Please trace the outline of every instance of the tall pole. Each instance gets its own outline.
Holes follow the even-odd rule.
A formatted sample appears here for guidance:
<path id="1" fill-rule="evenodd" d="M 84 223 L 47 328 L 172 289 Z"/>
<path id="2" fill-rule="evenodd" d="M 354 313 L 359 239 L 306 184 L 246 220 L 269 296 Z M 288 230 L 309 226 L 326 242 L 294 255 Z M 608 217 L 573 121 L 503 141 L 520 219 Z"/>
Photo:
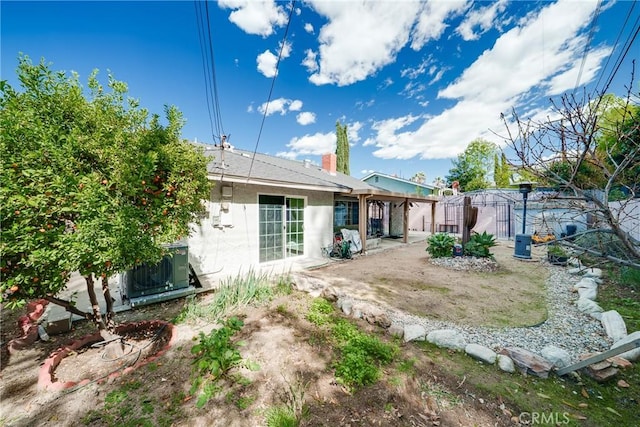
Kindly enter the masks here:
<path id="1" fill-rule="evenodd" d="M 524 236 L 526 229 L 526 221 L 527 205 L 528 192 L 523 192 L 523 214 L 522 233 Z"/>

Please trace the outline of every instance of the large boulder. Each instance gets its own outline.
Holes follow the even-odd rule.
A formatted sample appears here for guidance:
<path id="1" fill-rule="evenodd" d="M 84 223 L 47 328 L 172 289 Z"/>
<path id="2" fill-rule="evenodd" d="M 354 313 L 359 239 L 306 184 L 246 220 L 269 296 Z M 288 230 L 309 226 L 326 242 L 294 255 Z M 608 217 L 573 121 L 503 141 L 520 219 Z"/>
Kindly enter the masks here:
<path id="1" fill-rule="evenodd" d="M 432 343 L 440 347 L 448 348 L 458 350 L 464 350 L 466 346 L 466 343 L 461 333 L 453 329 L 444 329 L 440 330 L 436 330 L 429 333 L 426 338 L 428 342 Z"/>
<path id="2" fill-rule="evenodd" d="M 513 361 L 509 356 L 502 354 L 498 354 L 497 357 L 498 366 L 502 371 L 510 373 L 514 373 L 515 371 L 515 366 Z"/>
<path id="3" fill-rule="evenodd" d="M 556 346 L 548 345 L 541 350 L 541 356 L 546 360 L 550 362 L 557 368 L 562 368 L 571 365 L 571 358 L 569 353 L 565 350 Z"/>
<path id="4" fill-rule="evenodd" d="M 509 347 L 502 350 L 500 353 L 508 356 L 512 359 L 514 363 L 522 373 L 534 375 L 543 378 L 548 378 L 549 373 L 553 367 L 553 364 L 542 357 L 534 353 L 524 349 L 515 347 Z"/>
<path id="5" fill-rule="evenodd" d="M 404 334 L 403 332 L 405 342 L 416 341 L 424 341 L 427 332 L 424 326 L 419 324 L 408 324 L 404 326 Z"/>
<path id="6" fill-rule="evenodd" d="M 602 313 L 601 322 L 605 330 L 608 337 L 611 338 L 614 343 L 617 342 L 627 336 L 627 330 L 626 325 L 621 315 L 615 310 L 611 310 Z"/>
<path id="7" fill-rule="evenodd" d="M 468 344 L 465 348 L 465 353 L 474 358 L 488 364 L 494 364 L 498 355 L 494 351 L 487 347 L 482 345 L 471 343 L 473 344 Z"/>
<path id="8" fill-rule="evenodd" d="M 637 331 L 630 334 L 618 341 L 613 344 L 612 349 L 619 347 L 624 344 L 629 343 L 638 339 L 640 339 L 640 331 Z M 630 350 L 619 355 L 621 357 L 632 362 L 636 361 L 640 359 L 640 347 Z"/>

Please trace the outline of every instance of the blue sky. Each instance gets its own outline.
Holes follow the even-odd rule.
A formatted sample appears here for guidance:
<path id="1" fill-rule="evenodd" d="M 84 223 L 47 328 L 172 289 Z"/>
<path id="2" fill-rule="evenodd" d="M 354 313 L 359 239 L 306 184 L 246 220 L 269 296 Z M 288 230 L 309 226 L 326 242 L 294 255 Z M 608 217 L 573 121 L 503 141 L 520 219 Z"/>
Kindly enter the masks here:
<path id="1" fill-rule="evenodd" d="M 601 2 L 588 0 L 475 2 L 463 0 L 407 1 L 297 1 L 290 15 L 291 2 L 231 0 L 206 3 L 189 1 L 43 2 L 1 1 L 1 77 L 17 88 L 15 73 L 19 51 L 36 62 L 43 58 L 56 70 L 77 71 L 85 84 L 92 69 L 98 69 L 104 82 L 109 71 L 119 80 L 128 82 L 129 93 L 151 112 L 162 114 L 164 105 L 176 105 L 187 121 L 182 133 L 184 138 L 213 144 L 224 131 L 234 147 L 302 160 L 307 158 L 319 164 L 321 154 L 335 150 L 335 121 L 347 124 L 351 146 L 351 175 L 360 178 L 373 170 L 410 179 L 417 172 L 425 172 L 428 182 L 446 175 L 454 158 L 476 137 L 503 143 L 494 133 L 505 134 L 499 115 L 514 108 L 521 114 L 543 118 L 547 113 L 548 99 L 586 86 L 589 91 L 605 87 L 627 40 L 637 30 L 640 8 L 631 1 Z M 611 83 L 608 91 L 623 95 L 631 77 L 631 60 L 640 58 L 640 40 L 635 41 Z M 213 54 L 218 98 L 216 105 L 204 77 L 209 55 L 203 58 L 201 43 Z M 212 47 L 199 37 L 207 8 Z M 282 54 L 275 81 L 277 57 Z"/>

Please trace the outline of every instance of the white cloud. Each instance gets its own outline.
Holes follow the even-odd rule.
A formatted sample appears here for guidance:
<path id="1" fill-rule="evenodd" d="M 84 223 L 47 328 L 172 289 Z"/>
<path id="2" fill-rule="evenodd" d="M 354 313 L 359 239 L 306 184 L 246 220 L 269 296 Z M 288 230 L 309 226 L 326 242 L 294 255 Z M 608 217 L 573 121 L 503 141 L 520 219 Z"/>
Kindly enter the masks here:
<path id="1" fill-rule="evenodd" d="M 243 0 L 218 0 L 219 7 L 233 10 L 229 16 L 229 20 L 247 33 L 266 37 L 274 33 L 274 27 L 281 27 L 285 25 L 287 21 L 287 14 L 282 6 L 278 6 L 276 1 L 272 0 L 263 1 Z"/>
<path id="2" fill-rule="evenodd" d="M 304 28 L 304 29 L 307 33 L 312 34 L 314 33 L 314 28 L 312 24 L 310 23 L 305 23 Z"/>
<path id="3" fill-rule="evenodd" d="M 438 40 L 448 25 L 444 22 L 447 18 L 457 16 L 466 10 L 469 3 L 465 0 L 442 1 L 440 0 L 430 0 L 429 2 L 425 2 L 424 6 L 420 12 L 412 34 L 411 48 L 418 52 L 427 43 L 432 40 Z"/>
<path id="4" fill-rule="evenodd" d="M 347 126 L 347 136 L 350 143 L 350 145 L 352 145 L 360 140 L 359 133 L 363 126 L 364 125 L 360 122 L 356 121 L 356 122 L 349 123 Z"/>
<path id="5" fill-rule="evenodd" d="M 262 74 L 269 78 L 276 76 L 276 67 L 278 64 L 278 56 L 274 54 L 269 50 L 267 50 L 262 53 L 256 58 L 257 66 L 258 71 Z M 290 56 L 292 48 L 290 43 L 285 42 L 283 46 L 282 41 L 279 45 L 278 53 L 279 53 L 281 60 L 286 58 Z"/>
<path id="6" fill-rule="evenodd" d="M 462 74 L 457 80 L 439 92 L 438 97 L 458 100 L 455 104 L 438 115 L 424 118 L 420 124 L 417 117 L 411 115 L 375 122 L 372 128 L 378 133 L 365 141 L 363 145 L 376 145 L 375 156 L 386 159 L 408 159 L 418 155 L 423 159 L 452 158 L 464 151 L 469 142 L 477 138 L 485 138 L 504 146 L 504 141 L 492 132 L 504 129 L 504 125 L 500 119 L 500 112 L 508 112 L 512 107 L 534 106 L 533 97 L 543 90 L 553 94 L 574 87 L 586 40 L 585 34 L 597 2 L 578 2 L 561 0 L 520 21 L 523 26 L 514 28 L 504 34 L 470 66 Z M 608 48 L 602 47 L 590 53 L 584 66 L 580 84 L 584 84 L 594 78 L 601 62 L 609 52 Z"/>
<path id="7" fill-rule="evenodd" d="M 257 66 L 258 71 L 268 78 L 271 78 L 275 76 L 276 72 L 277 57 L 269 50 L 267 50 L 262 53 L 256 58 Z"/>
<path id="8" fill-rule="evenodd" d="M 317 53 L 310 49 L 305 50 L 305 59 L 302 61 L 302 65 L 310 72 L 314 72 L 318 70 L 319 66 L 316 59 L 317 57 Z"/>
<path id="9" fill-rule="evenodd" d="M 306 125 L 311 124 L 316 122 L 316 117 L 315 113 L 309 112 L 301 112 L 303 113 L 299 113 L 296 117 L 297 122 L 301 125 Z"/>
<path id="10" fill-rule="evenodd" d="M 289 105 L 289 111 L 299 111 L 301 110 L 303 106 L 303 102 L 300 100 L 292 100 Z"/>
<path id="11" fill-rule="evenodd" d="M 420 64 L 415 67 L 409 67 L 402 69 L 400 73 L 401 77 L 407 77 L 410 79 L 415 79 L 428 72 L 430 74 L 432 73 L 431 69 L 435 68 L 435 65 L 430 65 L 434 63 L 432 55 L 428 57 L 423 59 Z"/>
<path id="12" fill-rule="evenodd" d="M 465 41 L 476 40 L 484 33 L 490 29 L 495 25 L 498 14 L 505 11 L 507 4 L 507 0 L 500 0 L 481 9 L 474 10 L 467 14 L 464 21 L 460 24 L 456 30 Z M 474 27 L 479 27 L 479 32 L 474 32 Z"/>
<path id="13" fill-rule="evenodd" d="M 265 114 L 265 110 L 267 110 L 266 116 L 269 116 L 273 114 L 280 113 L 280 115 L 284 115 L 291 111 L 299 111 L 303 105 L 302 101 L 298 100 L 294 100 L 283 98 L 278 98 L 270 101 L 268 105 L 268 111 L 267 108 L 267 103 L 264 103 L 257 108 L 257 111 L 262 114 Z"/>
<path id="14" fill-rule="evenodd" d="M 395 61 L 397 53 L 409 41 L 409 34 L 416 15 L 422 6 L 420 2 L 330 2 L 318 0 L 308 2 L 320 14 L 329 20 L 320 30 L 318 39 L 320 44 L 317 54 L 319 58 L 318 64 L 319 68 L 310 76 L 309 81 L 315 85 L 334 84 L 344 86 L 363 80 L 381 68 Z"/>
<path id="15" fill-rule="evenodd" d="M 287 146 L 291 151 L 279 153 L 277 155 L 290 158 L 295 158 L 299 155 L 321 155 L 335 151 L 336 137 L 335 132 L 330 132 L 328 133 L 318 133 L 311 135 L 307 134 L 299 138 L 292 138 Z"/>

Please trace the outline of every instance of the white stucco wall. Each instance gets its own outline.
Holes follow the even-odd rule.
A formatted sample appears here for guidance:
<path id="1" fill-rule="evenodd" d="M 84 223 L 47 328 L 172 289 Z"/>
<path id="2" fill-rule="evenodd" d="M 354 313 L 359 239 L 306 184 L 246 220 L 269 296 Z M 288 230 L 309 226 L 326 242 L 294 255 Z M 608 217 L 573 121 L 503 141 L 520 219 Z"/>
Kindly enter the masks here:
<path id="1" fill-rule="evenodd" d="M 333 207 L 333 193 L 327 192 L 307 191 L 275 187 L 225 183 L 216 183 L 208 206 L 209 214 L 199 225 L 192 225 L 192 232 L 189 238 L 189 260 L 204 287 L 215 287 L 220 280 L 227 277 L 245 273 L 252 269 L 257 272 L 284 273 L 310 264 L 321 259 L 321 247 L 329 245 L 332 241 Z M 304 220 L 304 255 L 266 263 L 259 264 L 259 229 L 258 216 L 259 212 L 258 197 L 261 194 L 275 195 L 300 198 L 305 199 Z M 228 203 L 228 213 L 220 212 L 220 203 Z M 220 225 L 215 227 L 213 217 L 220 215 Z M 223 189 L 226 185 L 231 187 L 231 197 L 228 190 L 223 197 Z"/>

